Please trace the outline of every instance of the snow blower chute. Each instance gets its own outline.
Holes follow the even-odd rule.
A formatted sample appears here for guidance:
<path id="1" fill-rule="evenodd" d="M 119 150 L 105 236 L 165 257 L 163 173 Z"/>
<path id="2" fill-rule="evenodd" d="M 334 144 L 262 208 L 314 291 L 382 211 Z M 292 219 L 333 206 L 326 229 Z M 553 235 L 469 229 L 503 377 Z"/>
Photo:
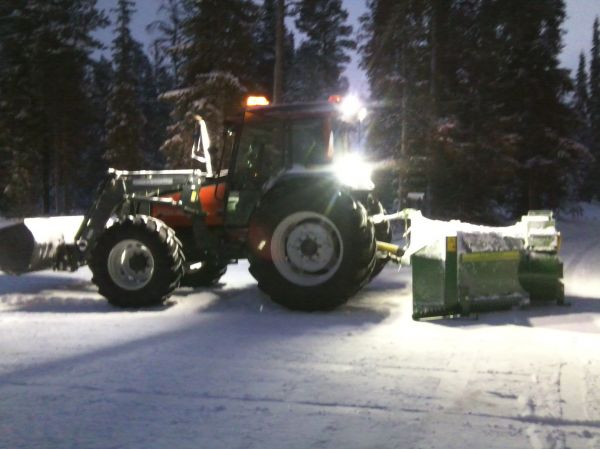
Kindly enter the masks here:
<path id="1" fill-rule="evenodd" d="M 67 250 L 67 245 L 73 245 L 75 236 L 83 220 L 83 216 L 66 216 L 64 217 L 36 218 L 27 218 L 20 222 L 0 229 L 0 270 L 12 274 L 19 274 L 51 268 L 59 268 L 62 254 Z"/>
<path id="2" fill-rule="evenodd" d="M 527 305 L 531 301 L 549 301 L 564 302 L 563 278 L 563 266 L 557 254 L 560 246 L 560 237 L 550 211 L 532 211 L 513 226 L 503 227 L 483 227 L 457 221 L 446 222 L 427 219 L 418 210 L 406 210 L 384 218 L 389 219 L 404 219 L 411 222 L 406 232 L 410 243 L 403 249 L 385 244 L 378 244 L 378 250 L 390 253 L 399 263 L 412 265 L 413 291 L 413 319 L 429 317 L 455 315 L 464 315 L 474 312 L 502 309 L 518 305 Z"/>

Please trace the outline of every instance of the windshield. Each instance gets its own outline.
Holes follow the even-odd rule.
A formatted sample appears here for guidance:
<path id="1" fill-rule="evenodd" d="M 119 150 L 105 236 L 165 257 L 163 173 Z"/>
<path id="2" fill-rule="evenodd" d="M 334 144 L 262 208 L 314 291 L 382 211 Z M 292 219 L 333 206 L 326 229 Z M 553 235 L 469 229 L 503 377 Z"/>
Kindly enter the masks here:
<path id="1" fill-rule="evenodd" d="M 305 119 L 291 122 L 289 126 L 288 143 L 291 149 L 291 165 L 309 166 L 328 163 L 332 156 L 333 137 L 329 119 L 321 117 L 310 117 Z"/>
<path id="2" fill-rule="evenodd" d="M 283 138 L 283 123 L 276 120 L 265 120 L 264 118 L 247 112 L 239 144 L 238 154 L 235 168 L 236 174 L 236 181 L 243 187 L 257 186 L 284 167 Z"/>
<path id="3" fill-rule="evenodd" d="M 246 111 L 235 165 L 236 183 L 245 188 L 258 188 L 270 178 L 278 174 L 282 169 L 300 166 L 309 168 L 330 164 L 335 154 L 345 154 L 356 142 L 356 130 L 354 126 L 335 119 L 335 115 L 331 111 L 312 113 L 285 113 L 258 111 Z"/>

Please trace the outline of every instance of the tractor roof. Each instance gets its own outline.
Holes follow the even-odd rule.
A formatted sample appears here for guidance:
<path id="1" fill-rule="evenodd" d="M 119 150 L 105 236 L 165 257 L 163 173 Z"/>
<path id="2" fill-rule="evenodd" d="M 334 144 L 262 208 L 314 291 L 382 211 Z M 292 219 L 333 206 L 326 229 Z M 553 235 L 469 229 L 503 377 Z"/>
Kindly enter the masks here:
<path id="1" fill-rule="evenodd" d="M 248 107 L 245 111 L 260 115 L 269 116 L 277 116 L 286 117 L 290 115 L 324 115 L 338 112 L 337 105 L 329 102 L 312 102 L 308 103 L 303 103 L 283 104 L 263 106 Z"/>

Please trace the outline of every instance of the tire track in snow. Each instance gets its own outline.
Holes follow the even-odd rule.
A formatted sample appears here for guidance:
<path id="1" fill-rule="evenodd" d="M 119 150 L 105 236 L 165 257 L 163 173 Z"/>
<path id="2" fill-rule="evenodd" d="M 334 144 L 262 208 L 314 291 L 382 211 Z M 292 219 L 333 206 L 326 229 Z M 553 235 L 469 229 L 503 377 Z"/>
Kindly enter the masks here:
<path id="1" fill-rule="evenodd" d="M 110 389 L 77 384 L 66 385 L 47 383 L 8 382 L 2 385 L 7 386 L 29 388 L 53 389 L 60 388 L 75 391 L 96 392 L 106 394 L 115 394 L 148 396 L 151 395 L 165 397 L 230 401 L 256 403 L 267 403 L 301 405 L 322 408 L 344 409 L 357 410 L 366 410 L 376 412 L 387 412 L 392 411 L 390 407 L 374 404 L 348 403 L 319 401 L 303 400 L 291 400 L 283 398 L 265 397 L 261 397 L 249 395 L 239 396 L 218 394 L 214 394 L 206 392 L 186 392 L 178 393 L 163 391 L 149 391 L 131 388 L 124 388 Z M 426 413 L 426 410 L 415 408 L 402 407 L 392 410 L 401 412 L 414 413 Z"/>
<path id="2" fill-rule="evenodd" d="M 538 371 L 531 375 L 530 383 L 528 387 L 529 391 L 518 398 L 522 411 L 515 419 L 530 425 L 525 430 L 530 446 L 534 449 L 566 449 L 566 435 L 563 429 L 556 427 L 550 427 L 542 425 L 550 420 L 557 422 L 563 420 L 561 389 L 561 374 L 564 363 L 552 364 L 550 371 Z"/>
<path id="3" fill-rule="evenodd" d="M 600 371 L 600 363 L 596 360 L 588 360 L 583 371 L 583 380 L 585 391 L 583 398 L 583 408 L 588 419 L 600 419 L 600 375 L 598 374 Z M 588 447 L 595 449 L 600 448 L 600 434 L 596 435 L 586 435 L 583 435 L 591 439 Z"/>
<path id="4" fill-rule="evenodd" d="M 564 364 L 560 362 L 555 371 L 551 373 L 548 384 L 540 382 L 536 375 L 536 396 L 533 397 L 534 405 L 547 420 L 563 420 L 563 415 L 561 389 L 561 374 Z M 549 428 L 533 421 L 526 431 L 528 438 L 533 449 L 567 449 L 566 434 L 564 430 L 555 426 Z M 531 415 L 536 416 L 535 412 Z"/>
<path id="5" fill-rule="evenodd" d="M 600 421 L 596 412 L 589 410 L 590 405 L 595 406 L 596 397 L 589 398 L 589 387 L 594 384 L 586 379 L 586 370 L 582 370 L 583 363 L 580 352 L 568 348 L 572 345 L 566 344 L 556 356 L 561 362 L 550 366 L 550 369 L 541 370 L 532 376 L 529 388 L 529 393 L 519 398 L 524 411 L 513 419 L 529 425 L 525 432 L 533 449 L 562 449 L 583 447 L 582 444 L 597 449 L 600 435 Z M 572 427 L 576 427 L 572 432 L 566 430 Z"/>
<path id="6" fill-rule="evenodd" d="M 589 428 L 598 429 L 600 437 L 600 420 L 592 421 L 594 420 L 575 420 L 542 416 L 535 415 L 527 416 L 510 416 L 481 413 L 470 413 L 470 416 L 485 418 L 498 419 L 529 424 L 532 424 L 540 426 L 557 427 L 579 427 L 589 429 Z"/>
<path id="7" fill-rule="evenodd" d="M 451 422 L 445 424 L 456 429 L 471 426 L 464 423 L 469 417 L 464 413 L 465 403 L 469 401 L 469 396 L 467 389 L 477 371 L 477 365 L 479 358 L 479 350 L 472 351 L 457 351 L 447 354 L 444 367 L 444 371 L 439 373 L 439 383 L 433 395 L 437 401 L 429 407 L 423 420 L 422 428 L 417 431 L 423 436 L 419 447 L 433 443 L 429 441 L 430 436 L 435 435 L 440 422 L 444 422 L 449 418 Z"/>

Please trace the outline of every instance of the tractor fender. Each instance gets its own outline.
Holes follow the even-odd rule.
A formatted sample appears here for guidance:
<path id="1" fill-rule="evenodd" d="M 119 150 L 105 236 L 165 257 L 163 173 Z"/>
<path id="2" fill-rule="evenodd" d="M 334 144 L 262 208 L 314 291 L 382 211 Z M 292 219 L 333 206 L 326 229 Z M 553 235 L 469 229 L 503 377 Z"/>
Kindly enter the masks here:
<path id="1" fill-rule="evenodd" d="M 302 170 L 292 169 L 290 170 L 283 171 L 269 181 L 263 188 L 264 193 L 267 193 L 274 189 L 278 189 L 285 185 L 294 186 L 309 183 L 318 183 L 322 185 L 328 184 L 331 185 L 337 185 L 341 188 L 341 185 L 334 173 L 329 170 Z"/>
<path id="2" fill-rule="evenodd" d="M 267 190 L 264 191 L 256 205 L 250 219 L 251 224 L 255 214 L 264 204 L 268 204 L 280 197 L 291 195 L 298 191 L 302 191 L 306 193 L 306 197 L 315 199 L 315 202 L 322 201 L 324 197 L 328 198 L 332 205 L 337 202 L 345 203 L 345 207 L 352 208 L 356 207 L 357 202 L 352 193 L 345 186 L 340 183 L 334 175 L 327 176 L 322 173 L 318 174 L 309 173 L 303 174 L 294 173 L 277 177 L 277 182 L 272 183 Z"/>
<path id="3" fill-rule="evenodd" d="M 343 186 L 332 173 L 316 172 L 304 172 L 306 173 L 288 172 L 284 172 L 275 178 L 268 184 L 265 187 L 256 208 L 262 203 L 266 202 L 275 195 L 280 195 L 300 190 L 308 190 L 313 192 L 320 197 L 326 192 L 329 194 L 336 192 L 343 192 L 349 194 L 348 189 Z"/>

